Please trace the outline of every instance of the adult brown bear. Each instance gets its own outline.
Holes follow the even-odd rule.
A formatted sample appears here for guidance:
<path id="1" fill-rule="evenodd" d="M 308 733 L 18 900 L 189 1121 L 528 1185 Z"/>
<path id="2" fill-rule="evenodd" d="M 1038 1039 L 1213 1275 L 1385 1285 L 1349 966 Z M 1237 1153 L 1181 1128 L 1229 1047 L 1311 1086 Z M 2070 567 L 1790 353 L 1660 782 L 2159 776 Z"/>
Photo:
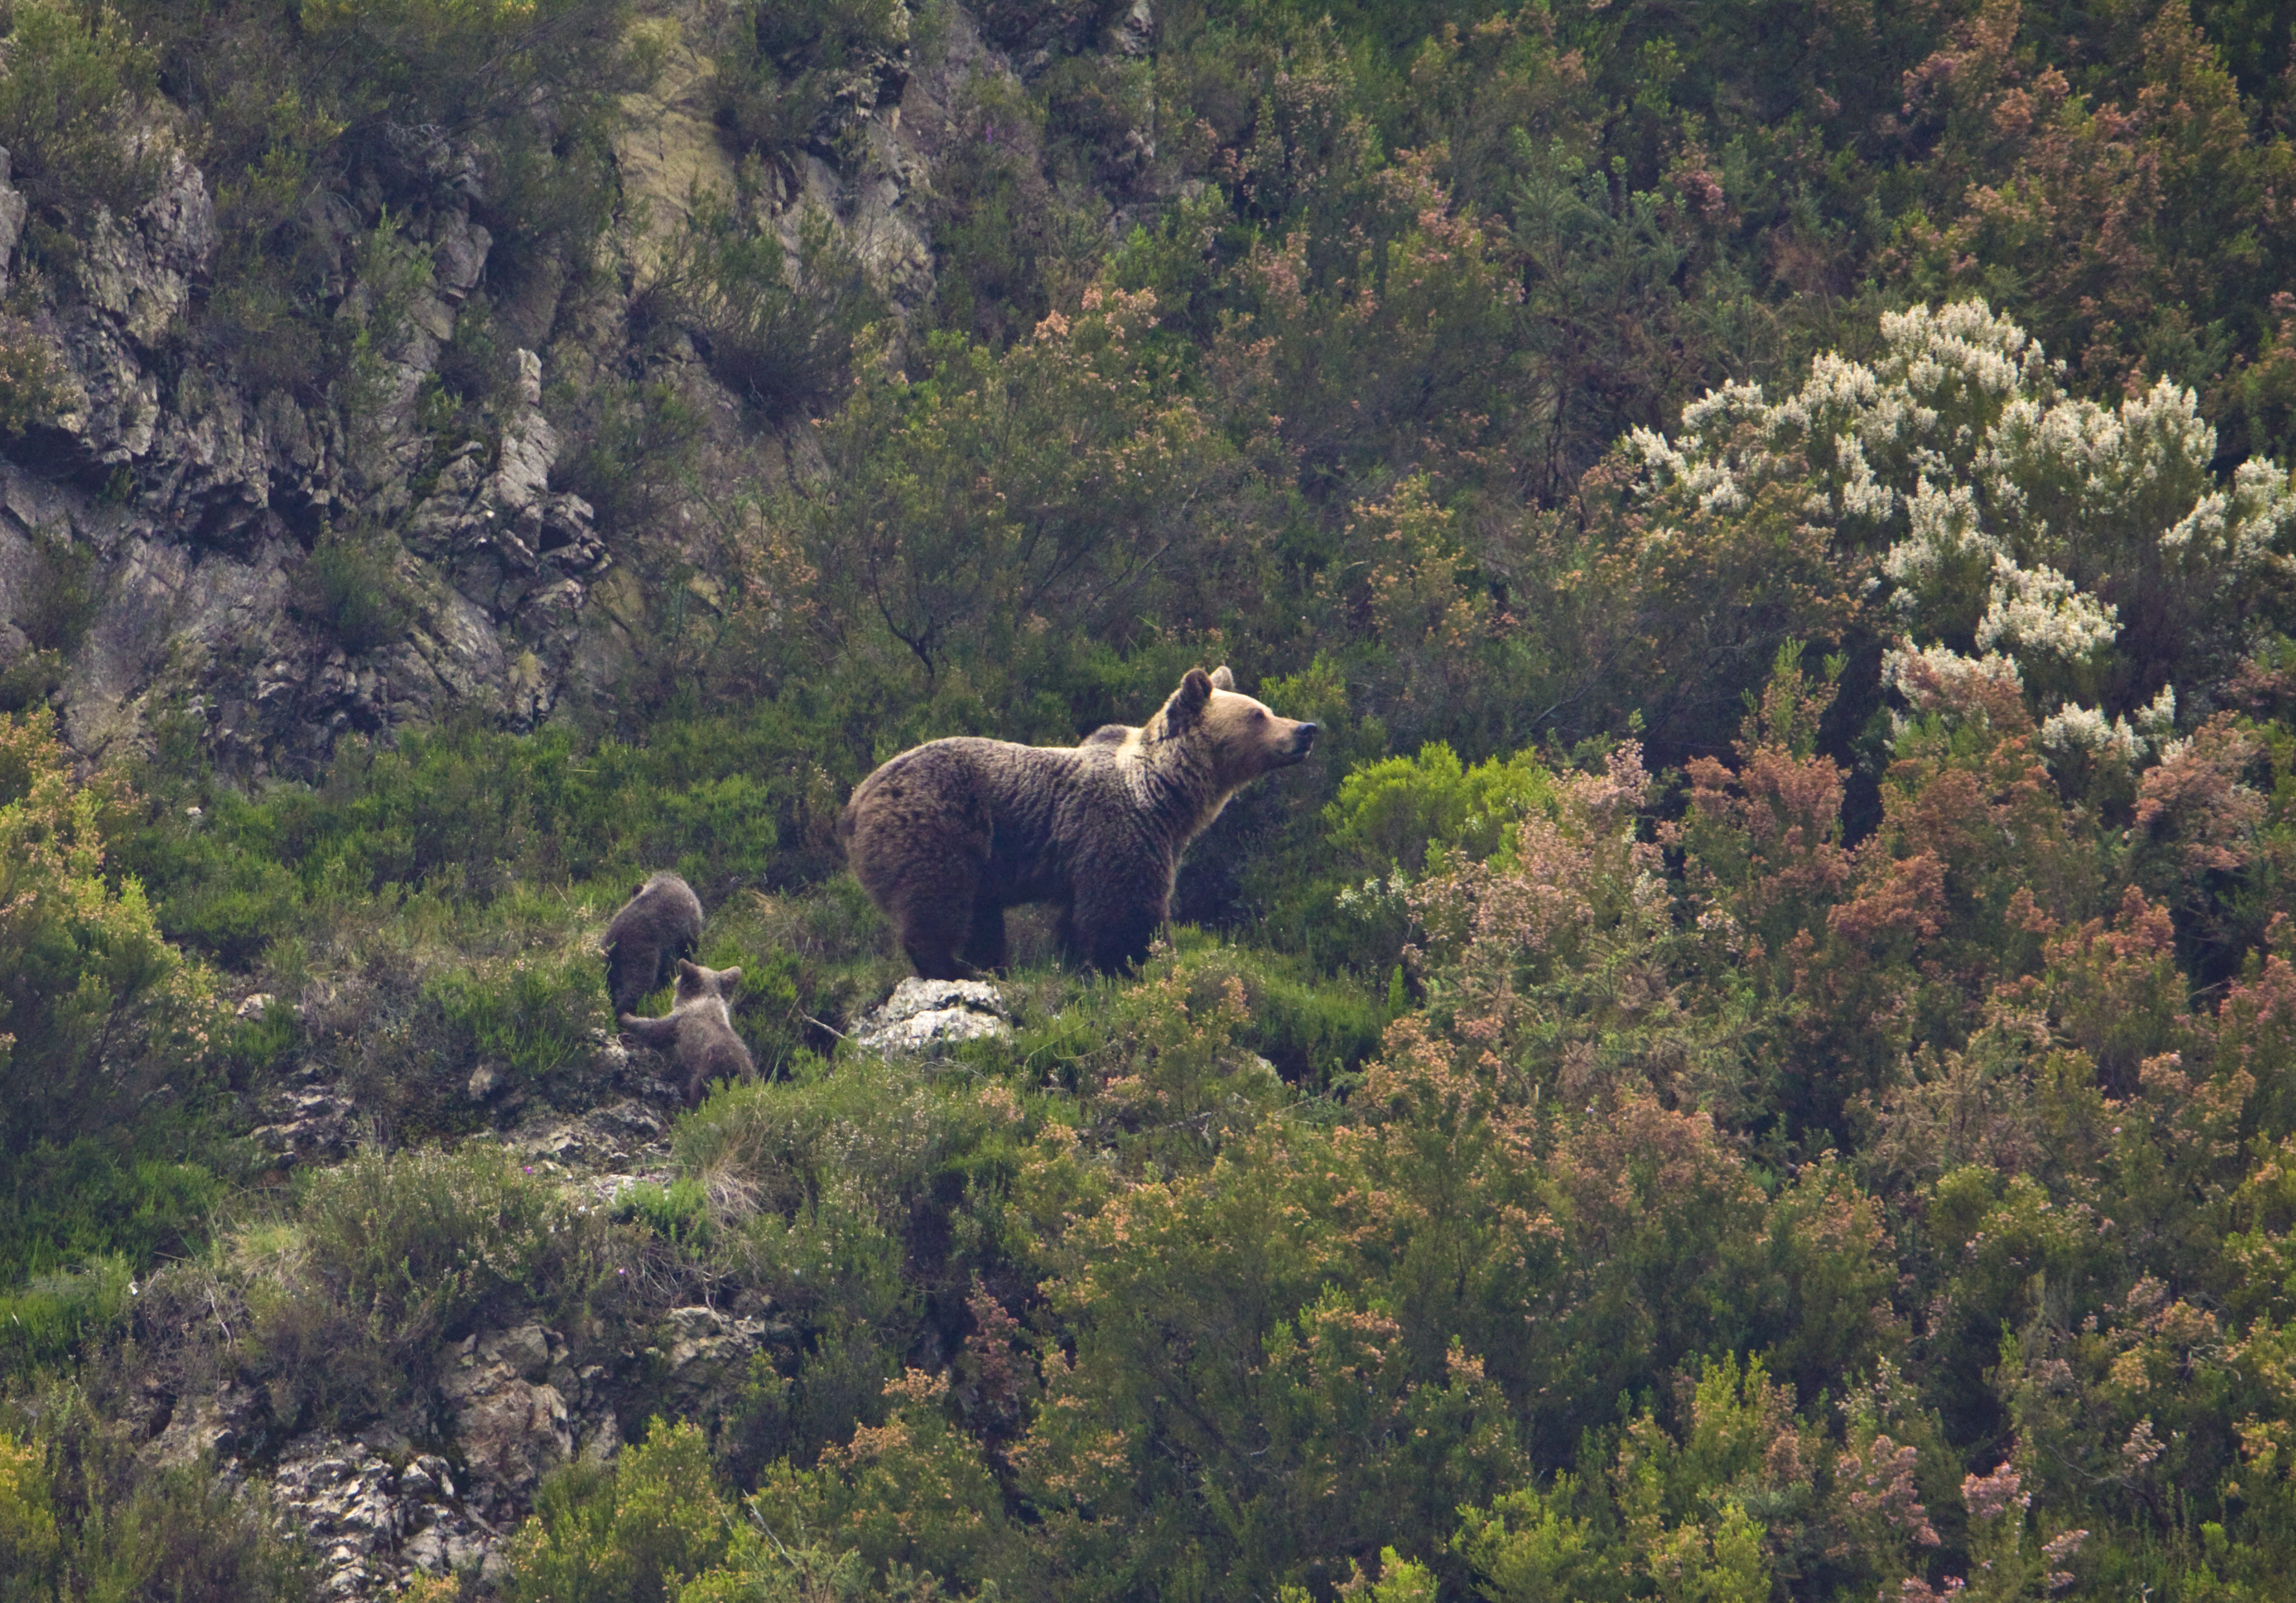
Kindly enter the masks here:
<path id="1" fill-rule="evenodd" d="M 1057 904 L 1062 941 L 1083 962 L 1105 971 L 1137 962 L 1167 915 L 1175 872 L 1185 846 L 1212 822 L 1234 792 L 1254 778 L 1306 758 L 1317 726 L 1279 716 L 1256 699 L 1238 693 L 1225 666 L 1210 675 L 1194 668 L 1144 727 L 1104 726 L 1075 748 L 1039 748 L 968 736 L 935 740 L 893 757 L 858 785 L 839 821 L 838 835 L 854 874 L 897 929 L 903 949 L 922 978 L 953 979 L 1002 967 L 1006 957 L 1004 908 L 1034 901 Z"/>

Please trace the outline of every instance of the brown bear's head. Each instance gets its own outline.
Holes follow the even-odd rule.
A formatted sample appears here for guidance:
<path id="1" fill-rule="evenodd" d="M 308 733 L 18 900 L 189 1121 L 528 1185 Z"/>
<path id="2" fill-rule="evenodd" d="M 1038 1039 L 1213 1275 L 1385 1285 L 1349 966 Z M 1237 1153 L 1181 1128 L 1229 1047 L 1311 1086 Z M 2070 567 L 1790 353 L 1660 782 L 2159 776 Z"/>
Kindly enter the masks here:
<path id="1" fill-rule="evenodd" d="M 1224 665 L 1210 674 L 1192 668 L 1158 716 L 1166 738 L 1182 735 L 1206 740 L 1210 748 L 1218 789 L 1224 795 L 1265 773 L 1303 761 L 1312 748 L 1317 728 L 1316 724 L 1283 718 L 1253 698 L 1235 692 L 1230 669 Z"/>
<path id="2" fill-rule="evenodd" d="M 708 996 L 730 1003 L 742 977 L 742 969 L 737 967 L 718 970 L 710 969 L 683 958 L 678 962 L 674 1004 L 682 1005 Z"/>

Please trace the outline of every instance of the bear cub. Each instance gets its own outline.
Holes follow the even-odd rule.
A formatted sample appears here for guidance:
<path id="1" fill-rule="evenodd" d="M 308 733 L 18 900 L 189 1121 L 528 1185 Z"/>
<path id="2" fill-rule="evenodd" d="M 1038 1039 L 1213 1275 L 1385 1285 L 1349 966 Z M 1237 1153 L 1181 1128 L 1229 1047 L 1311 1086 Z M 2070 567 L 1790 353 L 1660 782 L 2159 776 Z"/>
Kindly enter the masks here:
<path id="1" fill-rule="evenodd" d="M 686 1079 L 685 1100 L 688 1107 L 698 1105 L 709 1080 L 754 1075 L 754 1060 L 731 1025 L 729 1005 L 742 974 L 738 967 L 716 971 L 685 960 L 678 960 L 675 1003 L 669 1015 L 653 1019 L 621 1013 L 619 1020 L 624 1032 L 641 1043 L 662 1051 L 672 1051 Z"/>
<path id="2" fill-rule="evenodd" d="M 629 901 L 613 916 L 603 940 L 612 1010 L 618 1016 L 630 1010 L 669 977 L 676 963 L 695 953 L 702 929 L 703 915 L 698 898 L 685 880 L 675 872 L 656 872 L 635 889 Z"/>
<path id="3" fill-rule="evenodd" d="M 1035 901 L 1055 904 L 1062 943 L 1085 965 L 1107 971 L 1136 964 L 1167 917 L 1176 870 L 1186 846 L 1213 822 L 1235 791 L 1253 779 L 1306 759 L 1317 732 L 1315 724 L 1284 718 L 1236 690 L 1225 666 L 1210 674 L 1194 667 L 1145 726 L 1103 725 L 1074 748 L 1040 748 L 968 736 L 935 740 L 896 756 L 857 786 L 837 826 L 849 868 L 890 923 L 920 977 L 964 979 L 1005 963 L 1004 908 Z"/>

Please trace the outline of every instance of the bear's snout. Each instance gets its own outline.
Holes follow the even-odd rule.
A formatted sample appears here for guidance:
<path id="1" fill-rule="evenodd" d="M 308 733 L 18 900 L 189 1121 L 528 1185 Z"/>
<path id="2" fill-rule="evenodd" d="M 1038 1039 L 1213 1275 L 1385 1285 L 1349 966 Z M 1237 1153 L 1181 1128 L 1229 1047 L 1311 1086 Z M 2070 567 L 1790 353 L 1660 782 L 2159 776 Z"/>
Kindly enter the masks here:
<path id="1" fill-rule="evenodd" d="M 1310 753 L 1319 726 L 1311 722 L 1301 722 L 1293 729 L 1285 754 L 1293 761 L 1303 759 Z"/>

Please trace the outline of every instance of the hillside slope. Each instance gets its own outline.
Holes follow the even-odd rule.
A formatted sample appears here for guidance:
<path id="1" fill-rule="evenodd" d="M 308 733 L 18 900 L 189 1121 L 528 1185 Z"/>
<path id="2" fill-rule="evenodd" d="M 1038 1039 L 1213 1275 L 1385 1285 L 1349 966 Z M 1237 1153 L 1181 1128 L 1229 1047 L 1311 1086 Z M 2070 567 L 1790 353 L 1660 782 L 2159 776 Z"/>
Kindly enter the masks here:
<path id="1" fill-rule="evenodd" d="M 2278 1597 L 2296 1558 L 2290 1344 L 2296 1018 L 2296 151 L 2289 19 L 2243 3 L 1831 4 L 1086 0 L 11 0 L 0 12 L 0 1602 L 313 1598 L 1797 1599 Z M 1319 724 L 1314 758 L 1245 789 L 1189 853 L 1163 937 L 1136 973 L 1080 972 L 1046 907 L 1014 913 L 1010 971 L 923 1004 L 836 842 L 850 789 L 892 753 L 951 733 L 1062 745 L 1147 719 L 1192 668 L 1222 665 L 1277 712 Z M 600 938 L 636 880 L 685 876 L 758 1075 L 685 1107 L 669 1065 L 616 1035 Z"/>

